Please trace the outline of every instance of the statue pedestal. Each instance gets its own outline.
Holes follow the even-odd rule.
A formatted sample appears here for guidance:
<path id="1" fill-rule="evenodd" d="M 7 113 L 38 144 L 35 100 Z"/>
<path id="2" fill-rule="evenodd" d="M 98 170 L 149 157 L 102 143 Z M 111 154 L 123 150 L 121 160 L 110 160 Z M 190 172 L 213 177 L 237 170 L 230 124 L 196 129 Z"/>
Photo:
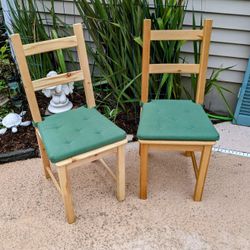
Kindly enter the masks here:
<path id="1" fill-rule="evenodd" d="M 65 103 L 58 103 L 58 104 L 53 102 L 53 97 L 48 107 L 48 111 L 51 113 L 59 113 L 67 111 L 71 109 L 72 109 L 73 105 L 71 101 L 70 102 L 68 98 L 67 98 Z"/>

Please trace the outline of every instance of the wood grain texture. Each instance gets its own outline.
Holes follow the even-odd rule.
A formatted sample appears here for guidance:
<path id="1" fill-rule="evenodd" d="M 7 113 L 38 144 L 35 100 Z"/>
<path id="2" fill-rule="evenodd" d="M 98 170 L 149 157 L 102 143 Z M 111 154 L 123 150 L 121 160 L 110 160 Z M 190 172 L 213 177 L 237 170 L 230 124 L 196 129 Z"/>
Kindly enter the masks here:
<path id="1" fill-rule="evenodd" d="M 66 217 L 69 224 L 73 223 L 75 221 L 75 217 L 72 199 L 70 183 L 70 180 L 68 175 L 67 166 L 65 166 L 61 168 L 58 168 L 58 174 L 61 191 L 64 204 Z"/>
<path id="2" fill-rule="evenodd" d="M 93 155 L 83 159 L 73 162 L 68 165 L 68 169 L 74 169 L 72 168 L 82 167 L 86 165 L 88 165 L 88 164 L 103 158 L 111 154 L 115 154 L 116 152 L 116 148 L 112 148 L 112 149 L 96 154 Z"/>
<path id="3" fill-rule="evenodd" d="M 48 179 L 50 176 L 48 172 L 48 169 L 51 169 L 50 161 L 47 154 L 43 143 L 40 135 L 37 128 L 36 127 L 35 131 L 38 143 L 40 153 L 43 165 L 45 177 Z"/>
<path id="4" fill-rule="evenodd" d="M 141 144 L 140 167 L 140 199 L 147 199 L 147 192 L 148 174 L 148 145 L 144 144 Z"/>
<path id="5" fill-rule="evenodd" d="M 209 51 L 212 28 L 212 25 L 213 21 L 208 19 L 204 21 L 204 25 L 203 29 L 204 35 L 202 42 L 201 48 L 200 63 L 200 72 L 198 78 L 197 88 L 196 93 L 196 103 L 203 104 L 204 100 L 205 89 L 206 81 L 206 77 L 208 61 Z"/>
<path id="6" fill-rule="evenodd" d="M 183 41 L 192 40 L 202 40 L 203 36 L 203 31 L 201 30 L 152 30 L 151 33 L 151 41 L 173 40 L 185 40 Z"/>
<path id="7" fill-rule="evenodd" d="M 27 44 L 28 45 L 23 45 L 24 52 L 25 56 L 28 56 L 43 53 L 61 49 L 69 48 L 78 46 L 77 45 L 77 41 L 76 36 L 68 36 L 70 37 L 66 37 L 39 42 Z"/>
<path id="8" fill-rule="evenodd" d="M 213 145 L 217 142 L 213 141 L 172 141 L 156 140 L 140 140 L 138 141 L 142 144 L 146 144 L 155 145 L 153 144 L 162 145 L 196 145 L 200 146 L 207 145 Z M 184 149 L 183 151 L 185 151 Z"/>
<path id="9" fill-rule="evenodd" d="M 177 144 L 173 145 L 169 144 L 149 144 L 149 149 L 158 150 L 179 151 L 200 151 L 202 150 L 202 146 L 200 145 L 187 145 L 183 143 L 184 144 Z"/>
<path id="10" fill-rule="evenodd" d="M 210 146 L 204 146 L 201 157 L 199 169 L 198 173 L 198 177 L 196 183 L 194 195 L 194 200 L 197 201 L 201 201 L 204 187 L 206 177 L 209 163 L 212 147 Z"/>
<path id="11" fill-rule="evenodd" d="M 123 201 L 125 198 L 125 149 L 124 145 L 122 145 L 117 148 L 117 171 L 116 175 L 117 185 L 117 200 L 119 201 Z"/>
<path id="12" fill-rule="evenodd" d="M 118 147 L 127 143 L 127 142 L 126 138 L 125 140 L 119 141 L 115 143 L 111 144 L 108 145 L 91 151 L 75 156 L 59 162 L 55 163 L 56 166 L 59 167 L 73 163 L 78 161 L 81 160 L 88 158 L 110 150 Z"/>
<path id="13" fill-rule="evenodd" d="M 82 70 L 76 70 L 78 71 L 74 71 L 57 75 L 55 76 L 42 78 L 37 80 L 32 81 L 33 87 L 34 90 L 37 91 L 50 87 L 68 83 L 71 82 L 79 81 L 83 80 L 83 74 Z"/>
<path id="14" fill-rule="evenodd" d="M 149 67 L 149 73 L 152 74 L 170 73 L 192 73 L 196 74 L 199 73 L 199 68 L 200 68 L 199 64 L 150 64 Z"/>
<path id="15" fill-rule="evenodd" d="M 20 36 L 19 34 L 14 34 L 10 36 L 13 47 L 18 65 L 22 80 L 24 88 L 27 98 L 29 105 L 29 106 L 34 122 L 39 122 L 42 120 L 39 109 L 35 94 L 33 87 L 31 78 L 29 70 L 24 52 L 23 47 Z"/>
<path id="16" fill-rule="evenodd" d="M 197 164 L 196 157 L 194 152 L 189 152 L 191 153 L 191 157 L 194 170 L 196 179 L 198 179 L 198 175 L 199 169 Z"/>
<path id="17" fill-rule="evenodd" d="M 151 21 L 150 19 L 146 19 L 144 20 L 143 33 L 143 45 L 142 64 L 142 75 L 141 94 L 141 101 L 145 104 L 148 100 L 149 80 L 149 73 L 150 53 L 150 39 L 151 25 Z"/>

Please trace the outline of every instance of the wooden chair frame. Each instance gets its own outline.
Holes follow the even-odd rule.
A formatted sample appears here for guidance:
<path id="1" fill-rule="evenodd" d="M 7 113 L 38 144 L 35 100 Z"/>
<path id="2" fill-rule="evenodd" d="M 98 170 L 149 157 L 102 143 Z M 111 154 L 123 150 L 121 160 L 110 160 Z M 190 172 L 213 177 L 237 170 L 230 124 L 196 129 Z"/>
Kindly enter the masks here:
<path id="1" fill-rule="evenodd" d="M 149 82 L 149 74 L 170 73 L 190 73 L 199 74 L 196 95 L 196 103 L 202 104 L 204 100 L 204 96 L 206 79 L 206 75 L 212 26 L 212 20 L 205 20 L 203 30 L 151 30 L 151 19 L 144 19 L 143 38 L 143 47 L 142 70 L 142 84 L 141 101 L 144 103 L 148 102 Z M 194 200 L 199 201 L 201 200 L 208 167 L 212 147 L 215 143 L 215 141 L 171 141 L 149 140 L 139 140 L 140 150 L 140 199 L 147 199 L 148 160 L 148 151 L 151 149 L 156 150 L 185 151 L 187 156 L 191 157 L 194 169 L 196 179 L 196 183 L 194 195 Z M 161 40 L 201 40 L 200 64 L 150 64 L 150 41 L 159 41 Z M 195 156 L 195 151 L 201 151 L 201 158 L 199 168 Z"/>
<path id="2" fill-rule="evenodd" d="M 39 109 L 35 93 L 37 91 L 48 87 L 71 82 L 83 80 L 83 83 L 87 105 L 88 109 L 95 106 L 95 101 L 89 67 L 87 53 L 83 33 L 82 24 L 73 24 L 74 35 L 72 36 L 45 41 L 23 45 L 19 34 L 15 34 L 11 35 L 11 39 L 16 58 L 31 112 L 34 122 L 41 122 L 42 118 Z M 66 216 L 68 223 L 73 223 L 75 220 L 75 216 L 72 199 L 70 181 L 68 174 L 69 169 L 81 166 L 84 164 L 98 160 L 108 171 L 115 180 L 117 184 L 117 198 L 120 202 L 125 199 L 125 149 L 124 145 L 128 142 L 126 139 L 70 158 L 53 164 L 49 159 L 46 152 L 40 135 L 38 129 L 36 129 L 36 133 L 43 165 L 44 171 L 46 178 L 51 178 L 62 197 L 64 202 Z M 28 56 L 60 49 L 70 48 L 72 47 L 76 47 L 80 65 L 80 70 L 74 71 L 67 73 L 60 74 L 56 76 L 48 78 L 44 78 L 32 81 L 29 70 L 26 58 Z M 113 173 L 102 158 L 110 153 L 116 153 L 118 161 L 116 174 Z M 59 182 L 53 173 L 51 166 L 54 165 L 57 169 Z"/>

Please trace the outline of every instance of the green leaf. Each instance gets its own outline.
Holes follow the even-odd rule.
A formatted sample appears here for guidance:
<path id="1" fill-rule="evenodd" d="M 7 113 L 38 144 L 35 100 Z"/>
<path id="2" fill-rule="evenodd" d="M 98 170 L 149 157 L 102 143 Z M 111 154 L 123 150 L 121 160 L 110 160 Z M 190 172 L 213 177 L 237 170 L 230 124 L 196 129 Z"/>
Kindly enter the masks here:
<path id="1" fill-rule="evenodd" d="M 143 46 L 143 42 L 141 38 L 142 37 L 136 37 L 135 36 L 134 41 L 142 47 Z"/>

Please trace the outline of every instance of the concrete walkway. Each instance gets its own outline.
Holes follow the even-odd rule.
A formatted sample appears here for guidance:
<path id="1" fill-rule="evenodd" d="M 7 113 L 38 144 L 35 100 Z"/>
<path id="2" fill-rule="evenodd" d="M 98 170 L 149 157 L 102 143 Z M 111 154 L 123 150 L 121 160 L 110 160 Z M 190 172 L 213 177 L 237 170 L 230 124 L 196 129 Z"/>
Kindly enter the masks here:
<path id="1" fill-rule="evenodd" d="M 232 153 L 236 155 L 250 157 L 250 127 L 235 125 L 230 122 L 223 122 L 225 123 L 220 123 L 215 126 L 218 131 L 220 135 L 220 139 L 213 148 L 217 149 L 216 148 L 220 150 L 220 152 Z"/>
<path id="2" fill-rule="evenodd" d="M 126 200 L 120 204 L 115 198 L 115 186 L 113 181 L 103 168 L 94 163 L 82 168 L 73 169 L 71 173 L 73 196 L 77 218 L 76 223 L 69 225 L 65 222 L 63 204 L 56 190 L 50 180 L 46 180 L 42 173 L 40 159 L 35 159 L 3 165 L 0 166 L 0 249 L 28 249 L 74 249 L 176 249 L 250 249 L 250 184 L 250 159 L 227 154 L 213 153 L 207 179 L 202 202 L 193 202 L 192 197 L 195 179 L 190 159 L 178 153 L 150 153 L 149 182 L 149 198 L 145 201 L 138 199 L 139 170 L 138 143 L 131 143 L 127 146 L 126 159 Z M 106 160 L 111 166 L 115 166 L 115 158 L 111 157 Z"/>

